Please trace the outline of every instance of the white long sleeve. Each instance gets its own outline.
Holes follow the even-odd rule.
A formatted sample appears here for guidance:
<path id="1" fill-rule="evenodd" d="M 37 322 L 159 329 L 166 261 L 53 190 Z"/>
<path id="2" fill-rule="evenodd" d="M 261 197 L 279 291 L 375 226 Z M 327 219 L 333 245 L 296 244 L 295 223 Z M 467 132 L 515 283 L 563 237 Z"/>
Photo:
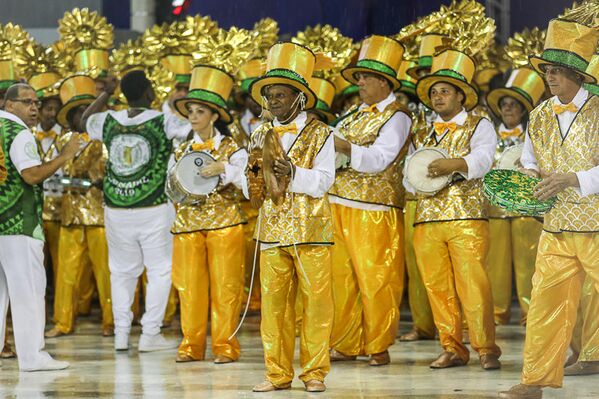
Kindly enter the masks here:
<path id="1" fill-rule="evenodd" d="M 478 125 L 470 141 L 470 153 L 463 158 L 466 162 L 468 166 L 468 172 L 466 177 L 468 180 L 482 178 L 493 166 L 495 150 L 497 145 L 497 137 L 492 123 L 486 119 L 482 119 Z"/>
<path id="2" fill-rule="evenodd" d="M 312 197 L 318 198 L 322 197 L 327 193 L 334 182 L 335 174 L 335 152 L 333 135 L 330 134 L 320 151 L 315 158 L 313 168 L 307 169 L 296 166 L 296 170 L 293 180 L 290 185 L 290 192 L 306 194 Z"/>
<path id="3" fill-rule="evenodd" d="M 355 144 L 351 144 L 351 168 L 359 172 L 368 173 L 379 173 L 386 169 L 396 158 L 408 137 L 411 127 L 412 122 L 410 117 L 404 113 L 398 112 L 390 118 L 387 122 L 381 129 L 379 135 L 371 145 L 367 146 L 359 146 Z"/>
<path id="4" fill-rule="evenodd" d="M 245 171 L 248 161 L 249 156 L 245 149 L 241 149 L 231 155 L 231 156 L 225 164 L 225 171 L 221 176 L 224 185 L 232 183 L 243 192 L 244 196 L 249 199 L 248 185 L 246 176 L 245 175 Z"/>
<path id="5" fill-rule="evenodd" d="M 525 132 L 525 139 L 523 148 L 520 160 L 520 162 L 525 169 L 529 169 L 534 170 L 538 172 L 540 171 L 537 162 L 532 145 L 528 132 Z"/>

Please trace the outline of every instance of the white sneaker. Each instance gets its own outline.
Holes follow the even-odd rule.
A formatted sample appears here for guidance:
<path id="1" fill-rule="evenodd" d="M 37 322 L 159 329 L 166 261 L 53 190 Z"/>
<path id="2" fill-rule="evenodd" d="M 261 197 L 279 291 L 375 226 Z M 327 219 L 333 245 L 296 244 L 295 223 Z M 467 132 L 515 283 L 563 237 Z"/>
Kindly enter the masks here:
<path id="1" fill-rule="evenodd" d="M 129 346 L 129 334 L 125 332 L 115 332 L 114 345 L 116 351 L 124 351 L 128 350 Z"/>
<path id="2" fill-rule="evenodd" d="M 164 350 L 174 349 L 178 347 L 178 343 L 177 342 L 165 339 L 162 334 L 150 335 L 142 333 L 139 340 L 138 350 L 141 352 L 150 352 Z"/>
<path id="3" fill-rule="evenodd" d="M 21 371 L 29 372 L 40 371 L 49 371 L 62 370 L 67 368 L 71 365 L 68 362 L 64 361 L 60 361 L 52 359 L 47 360 L 42 366 L 30 369 L 21 369 Z"/>

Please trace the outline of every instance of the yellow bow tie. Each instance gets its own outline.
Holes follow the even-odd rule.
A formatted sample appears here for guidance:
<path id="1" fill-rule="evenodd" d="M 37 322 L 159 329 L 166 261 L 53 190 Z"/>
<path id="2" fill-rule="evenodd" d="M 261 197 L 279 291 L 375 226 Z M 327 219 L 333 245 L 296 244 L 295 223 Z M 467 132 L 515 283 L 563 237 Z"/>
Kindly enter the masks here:
<path id="1" fill-rule="evenodd" d="M 375 114 L 379 112 L 377 106 L 376 102 L 375 104 L 369 106 L 365 108 L 359 110 L 360 113 L 373 113 Z"/>
<path id="2" fill-rule="evenodd" d="M 260 121 L 260 119 L 255 117 L 252 117 L 249 122 L 251 124 L 259 123 Z"/>
<path id="3" fill-rule="evenodd" d="M 577 113 L 578 109 L 574 103 L 569 103 L 565 105 L 557 104 L 552 104 L 552 108 L 555 114 L 558 115 L 562 114 L 564 112 L 568 111 L 573 113 Z"/>
<path id="4" fill-rule="evenodd" d="M 522 132 L 520 128 L 516 127 L 516 128 L 512 130 L 500 131 L 499 135 L 502 140 L 507 138 L 514 137 L 518 137 L 520 136 Z"/>
<path id="5" fill-rule="evenodd" d="M 275 133 L 280 137 L 287 133 L 296 134 L 297 134 L 297 128 L 295 123 L 291 123 L 293 124 L 282 126 L 274 126 L 273 129 L 274 133 Z"/>
<path id="6" fill-rule="evenodd" d="M 36 139 L 41 142 L 44 139 L 51 138 L 49 139 L 54 139 L 57 135 L 57 133 L 53 130 L 49 130 L 51 131 L 37 131 L 36 134 Z"/>
<path id="7" fill-rule="evenodd" d="M 204 151 L 208 150 L 209 151 L 214 149 L 214 141 L 213 139 L 209 139 L 201 143 L 193 143 L 192 146 L 192 150 L 195 151 Z"/>
<path id="8" fill-rule="evenodd" d="M 437 135 L 441 135 L 446 131 L 450 131 L 448 132 L 453 133 L 457 128 L 457 124 L 454 122 L 434 122 L 434 129 Z"/>
<path id="9" fill-rule="evenodd" d="M 79 136 L 84 142 L 90 142 L 91 140 L 91 139 L 88 133 L 86 132 L 82 133 L 80 133 Z"/>

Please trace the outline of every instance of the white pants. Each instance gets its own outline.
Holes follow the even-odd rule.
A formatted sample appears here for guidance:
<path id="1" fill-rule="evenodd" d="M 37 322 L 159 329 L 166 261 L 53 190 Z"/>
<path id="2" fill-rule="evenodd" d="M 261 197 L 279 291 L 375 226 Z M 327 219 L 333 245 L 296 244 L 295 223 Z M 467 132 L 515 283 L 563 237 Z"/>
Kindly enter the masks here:
<path id="1" fill-rule="evenodd" d="M 7 312 L 10 299 L 13 328 L 19 367 L 22 370 L 36 369 L 44 365 L 51 358 L 49 354 L 43 351 L 44 345 L 46 277 L 43 265 L 43 241 L 23 235 L 15 235 L 13 236 L 0 236 L 0 346 L 4 345 Z"/>
<path id="2" fill-rule="evenodd" d="M 143 334 L 155 335 L 159 334 L 171 287 L 172 257 L 172 238 L 170 231 L 172 220 L 172 208 L 165 204 L 159 206 L 134 209 L 105 208 L 105 224 L 108 244 L 109 266 L 111 276 L 112 302 L 116 333 L 130 331 L 133 315 L 131 309 L 138 280 L 146 266 L 148 281 L 145 300 L 145 312 L 141 320 Z"/>

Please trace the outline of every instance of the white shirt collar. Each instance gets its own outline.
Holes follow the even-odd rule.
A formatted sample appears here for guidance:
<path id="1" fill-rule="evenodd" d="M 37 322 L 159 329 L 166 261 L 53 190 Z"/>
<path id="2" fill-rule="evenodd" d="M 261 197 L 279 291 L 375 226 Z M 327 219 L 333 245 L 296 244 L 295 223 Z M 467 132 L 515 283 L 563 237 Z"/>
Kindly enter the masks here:
<path id="1" fill-rule="evenodd" d="M 298 134 L 305 127 L 307 120 L 307 114 L 305 111 L 301 111 L 296 118 L 285 125 L 289 125 L 295 123 L 297 130 Z M 273 122 L 273 126 L 284 126 L 275 118 Z"/>
<path id="2" fill-rule="evenodd" d="M 396 101 L 396 97 L 393 91 L 391 91 L 391 93 L 384 99 L 376 104 L 376 107 L 379 112 L 383 112 L 387 106 L 395 101 Z M 359 108 L 359 109 L 363 109 L 369 107 L 366 103 L 362 103 Z"/>
<path id="3" fill-rule="evenodd" d="M 60 134 L 62 130 L 62 128 L 57 122 L 50 130 L 50 131 L 54 131 L 55 133 Z M 36 127 L 36 130 L 41 132 L 43 129 L 41 123 L 38 123 Z"/>
<path id="4" fill-rule="evenodd" d="M 29 129 L 25 123 L 17 116 L 11 113 L 1 110 L 0 111 L 0 117 L 8 119 L 23 126 L 24 128 Z"/>
<path id="5" fill-rule="evenodd" d="M 453 122 L 460 126 L 464 124 L 468 115 L 468 114 L 463 107 L 462 110 L 455 116 L 449 121 L 446 122 L 448 123 Z M 441 116 L 437 115 L 434 122 L 445 122 L 441 117 Z"/>
<path id="6" fill-rule="evenodd" d="M 520 129 L 521 132 L 525 131 L 523 129 L 523 128 L 522 124 L 517 125 L 514 129 L 510 129 L 505 126 L 504 123 L 501 123 L 498 128 L 499 132 L 510 131 L 516 129 Z"/>
<path id="7" fill-rule="evenodd" d="M 581 86 L 579 90 L 571 102 L 579 109 L 583 106 L 589 95 L 588 91 L 585 88 Z M 567 104 L 562 104 L 558 97 L 559 96 L 553 96 L 552 100 L 554 104 L 559 105 L 565 105 Z"/>
<path id="8" fill-rule="evenodd" d="M 214 142 L 214 148 L 217 149 L 219 148 L 221 142 L 224 137 L 218 130 L 218 129 L 214 128 L 214 134 L 212 138 Z M 194 131 L 194 135 L 193 140 L 196 143 L 200 143 L 200 144 L 204 142 L 200 136 L 199 134 Z"/>

